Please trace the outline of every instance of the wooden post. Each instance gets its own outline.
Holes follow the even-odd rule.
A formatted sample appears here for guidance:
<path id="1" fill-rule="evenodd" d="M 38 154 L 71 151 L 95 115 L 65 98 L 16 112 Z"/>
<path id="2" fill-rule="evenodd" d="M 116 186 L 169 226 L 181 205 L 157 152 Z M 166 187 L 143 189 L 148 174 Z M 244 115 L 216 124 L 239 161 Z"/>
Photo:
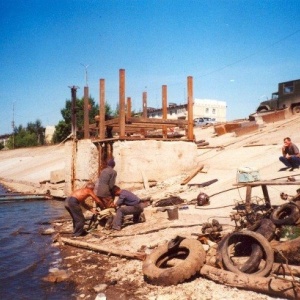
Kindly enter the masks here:
<path id="1" fill-rule="evenodd" d="M 193 93 L 193 77 L 191 76 L 190 75 L 187 79 L 188 100 L 187 106 L 188 112 L 188 130 L 187 134 L 188 140 L 194 140 L 193 125 L 193 106 L 194 102 Z"/>
<path id="2" fill-rule="evenodd" d="M 90 135 L 89 134 L 89 90 L 88 86 L 85 86 L 84 89 L 84 139 L 89 139 Z"/>
<path id="3" fill-rule="evenodd" d="M 167 87 L 168 86 L 164 85 L 162 87 L 162 119 L 165 120 L 167 119 Z M 162 130 L 163 138 L 167 138 L 167 129 L 166 125 L 163 125 Z"/>
<path id="4" fill-rule="evenodd" d="M 143 118 L 147 118 L 147 92 L 143 92 Z"/>
<path id="5" fill-rule="evenodd" d="M 72 86 L 71 89 L 71 96 L 72 100 L 71 104 L 71 112 L 72 134 L 73 138 L 76 139 L 77 126 L 76 111 L 76 102 L 77 98 L 76 94 L 77 88 L 76 86 Z"/>
<path id="6" fill-rule="evenodd" d="M 99 137 L 100 139 L 104 139 L 105 137 L 105 81 L 104 79 L 100 79 L 100 86 L 99 105 Z"/>
<path id="7" fill-rule="evenodd" d="M 99 142 L 98 147 L 98 176 L 100 175 L 102 168 L 102 164 L 103 166 L 102 162 L 103 152 L 101 144 Z"/>
<path id="8" fill-rule="evenodd" d="M 132 108 L 131 98 L 129 97 L 127 97 L 127 109 L 126 110 L 127 114 L 127 118 L 130 118 L 131 116 L 131 106 Z"/>
<path id="9" fill-rule="evenodd" d="M 125 71 L 124 69 L 120 69 L 119 72 L 119 130 L 120 130 L 119 134 L 120 138 L 124 138 L 125 136 Z"/>

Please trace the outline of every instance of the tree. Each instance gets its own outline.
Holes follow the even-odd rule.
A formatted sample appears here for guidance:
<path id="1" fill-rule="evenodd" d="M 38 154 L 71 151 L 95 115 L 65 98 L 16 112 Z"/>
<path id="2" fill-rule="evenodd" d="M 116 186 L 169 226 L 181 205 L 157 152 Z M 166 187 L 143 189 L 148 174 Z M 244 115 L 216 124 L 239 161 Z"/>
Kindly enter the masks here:
<path id="1" fill-rule="evenodd" d="M 40 120 L 36 120 L 35 122 L 30 122 L 28 123 L 26 128 L 21 125 L 18 126 L 20 127 L 15 127 L 13 133 L 13 135 L 8 139 L 7 146 L 10 149 L 21 148 L 26 147 L 30 147 L 34 146 L 43 145 L 45 141 L 45 129 L 42 125 Z"/>
<path id="2" fill-rule="evenodd" d="M 66 100 L 65 107 L 61 111 L 63 119 L 59 121 L 59 122 L 55 127 L 55 131 L 53 139 L 53 142 L 56 143 L 62 142 L 70 136 L 72 129 L 72 100 Z M 84 132 L 83 133 L 84 125 L 84 96 L 80 99 L 76 99 L 76 103 L 75 114 L 76 112 L 77 138 L 79 139 L 83 138 Z M 91 124 L 95 123 L 95 116 L 99 114 L 99 105 L 95 103 L 94 99 L 90 97 L 89 100 L 89 123 Z M 105 115 L 112 115 L 113 113 L 109 105 L 106 102 L 105 107 Z"/>
<path id="3" fill-rule="evenodd" d="M 31 122 L 27 124 L 27 128 L 26 128 L 30 133 L 34 133 L 35 134 L 37 138 L 37 142 L 39 145 L 43 145 L 45 142 L 45 129 L 43 126 L 42 128 L 41 121 L 37 119 L 35 123 L 31 123 Z"/>

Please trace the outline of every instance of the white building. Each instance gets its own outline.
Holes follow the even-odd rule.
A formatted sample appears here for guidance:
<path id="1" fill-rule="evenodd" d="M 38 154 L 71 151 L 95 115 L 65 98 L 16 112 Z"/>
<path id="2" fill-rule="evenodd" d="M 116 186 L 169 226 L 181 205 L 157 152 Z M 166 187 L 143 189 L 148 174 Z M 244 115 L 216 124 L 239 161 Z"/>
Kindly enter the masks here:
<path id="1" fill-rule="evenodd" d="M 193 119 L 200 117 L 207 117 L 214 118 L 218 122 L 226 122 L 226 116 L 227 106 L 225 101 L 214 100 L 210 99 L 196 99 L 195 97 L 193 108 Z M 173 103 L 169 103 L 167 110 L 167 119 L 187 119 L 187 104 L 179 105 Z M 162 109 L 148 108 L 147 113 L 149 118 L 162 118 Z"/>
<path id="2" fill-rule="evenodd" d="M 225 101 L 214 100 L 210 99 L 196 99 L 195 97 L 194 101 L 193 110 L 194 117 L 193 118 L 203 117 L 207 117 L 214 118 L 218 122 L 226 122 L 226 119 L 227 105 Z"/>
<path id="3" fill-rule="evenodd" d="M 45 131 L 45 142 L 46 144 L 50 144 L 52 143 L 52 139 L 55 131 L 55 126 L 46 126 Z"/>

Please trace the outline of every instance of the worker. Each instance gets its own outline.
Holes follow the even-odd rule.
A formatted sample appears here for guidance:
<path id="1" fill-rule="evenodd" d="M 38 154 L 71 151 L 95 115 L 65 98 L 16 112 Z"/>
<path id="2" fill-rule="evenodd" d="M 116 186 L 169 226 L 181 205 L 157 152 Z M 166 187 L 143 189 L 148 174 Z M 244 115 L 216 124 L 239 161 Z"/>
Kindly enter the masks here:
<path id="1" fill-rule="evenodd" d="M 100 175 L 97 181 L 97 185 L 96 194 L 98 198 L 102 201 L 105 207 L 106 208 L 110 208 L 114 207 L 113 200 L 114 197 L 112 193 L 112 189 L 116 182 L 117 173 L 114 169 L 115 165 L 115 162 L 113 158 L 110 158 L 107 163 L 107 167 L 102 170 Z"/>
<path id="2" fill-rule="evenodd" d="M 287 168 L 291 168 L 290 169 L 289 171 L 293 171 L 295 168 L 299 168 L 300 164 L 300 156 L 298 147 L 293 143 L 289 137 L 285 137 L 283 141 L 284 141 L 284 145 L 282 147 L 282 156 L 279 157 L 279 159 Z"/>
<path id="3" fill-rule="evenodd" d="M 133 222 L 136 223 L 140 222 L 145 221 L 144 216 L 141 216 L 144 210 L 144 206 L 141 202 L 140 198 L 131 192 L 127 190 L 122 189 L 118 186 L 114 186 L 113 189 L 113 194 L 118 197 L 114 202 L 115 205 L 117 209 L 116 214 L 113 219 L 112 226 L 112 230 L 121 230 L 122 223 L 124 215 L 128 215 L 133 214 Z M 140 218 L 143 217 L 143 219 Z"/>
<path id="4" fill-rule="evenodd" d="M 99 205 L 101 209 L 105 208 L 101 200 L 97 197 L 93 191 L 95 187 L 94 183 L 89 183 L 83 188 L 75 190 L 70 196 L 65 199 L 65 208 L 70 214 L 72 218 L 73 222 L 73 236 L 77 237 L 80 236 L 84 236 L 88 233 L 84 230 L 85 218 L 82 211 L 80 205 L 81 205 L 88 210 L 90 210 L 93 214 L 97 214 L 97 212 L 94 208 L 90 208 L 85 202 L 88 197 L 92 197 L 95 202 Z"/>

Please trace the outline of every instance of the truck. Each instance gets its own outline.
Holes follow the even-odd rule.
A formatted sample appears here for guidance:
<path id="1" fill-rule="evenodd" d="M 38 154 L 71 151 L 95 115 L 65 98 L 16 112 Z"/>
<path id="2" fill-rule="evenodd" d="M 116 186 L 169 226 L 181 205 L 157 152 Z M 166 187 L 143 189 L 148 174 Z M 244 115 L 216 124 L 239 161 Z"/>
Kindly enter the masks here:
<path id="1" fill-rule="evenodd" d="M 277 110 L 282 109 L 289 108 L 293 114 L 300 114 L 300 79 L 292 80 L 293 81 L 282 82 L 278 84 L 278 91 L 272 94 L 272 99 L 264 101 L 260 103 L 256 111 L 257 113 L 270 111 L 271 110 Z"/>

